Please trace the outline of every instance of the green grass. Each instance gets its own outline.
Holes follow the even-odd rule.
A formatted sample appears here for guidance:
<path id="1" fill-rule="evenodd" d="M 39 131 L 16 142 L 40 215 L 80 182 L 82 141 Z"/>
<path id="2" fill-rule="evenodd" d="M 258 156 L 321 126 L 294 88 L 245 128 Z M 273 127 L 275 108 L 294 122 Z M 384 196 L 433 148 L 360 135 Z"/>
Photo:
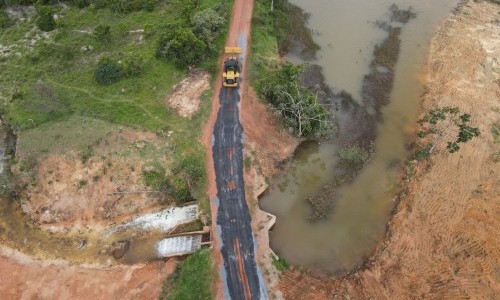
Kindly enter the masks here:
<path id="1" fill-rule="evenodd" d="M 0 58 L 2 74 L 0 78 L 0 110 L 19 136 L 18 151 L 27 160 L 40 159 L 43 155 L 76 153 L 84 163 L 92 156 L 99 154 L 93 150 L 114 131 L 130 128 L 154 132 L 167 142 L 162 146 L 147 144 L 139 150 L 129 147 L 112 151 L 113 155 L 137 157 L 147 163 L 158 161 L 176 161 L 188 155 L 199 157 L 197 161 L 204 170 L 204 149 L 200 142 L 202 124 L 209 114 L 211 89 L 203 95 L 200 111 L 191 119 L 180 117 L 164 104 L 164 100 L 171 91 L 173 86 L 187 75 L 187 67 L 180 67 L 169 61 L 156 57 L 157 40 L 170 24 L 182 22 L 175 1 L 160 1 L 153 12 L 143 10 L 126 14 L 114 12 L 108 8 L 98 9 L 88 7 L 81 9 L 69 4 L 66 8 L 58 5 L 52 6 L 59 17 L 57 30 L 43 34 L 35 25 L 36 15 L 18 21 L 8 28 L 0 30 L 0 44 L 4 46 L 14 45 L 11 56 Z M 136 76 L 128 76 L 111 85 L 99 85 L 94 78 L 94 70 L 101 57 L 108 57 L 116 61 L 126 61 L 132 57 L 142 63 L 142 72 Z M 233 0 L 201 0 L 198 8 L 192 13 L 221 4 L 226 5 L 229 19 Z M 99 25 L 110 26 L 110 42 L 99 41 L 92 32 Z M 203 170 L 194 185 L 194 197 L 201 198 L 206 185 L 206 177 Z M 212 53 L 199 65 L 211 71 L 216 70 L 219 53 Z M 216 41 L 218 48 L 222 49 L 227 32 L 227 28 Z M 81 51 L 82 46 L 93 46 L 92 51 Z M 163 164 L 166 170 L 172 166 Z M 25 46 L 36 40 L 31 47 Z"/>
<path id="2" fill-rule="evenodd" d="M 251 45 L 251 50 L 249 59 L 251 68 L 250 79 L 254 81 L 264 72 L 268 69 L 269 66 L 276 66 L 278 63 L 278 47 L 277 38 L 274 32 L 273 18 L 269 11 L 270 1 L 264 0 L 257 0 L 255 3 L 254 12 L 252 20 Z"/>
<path id="3" fill-rule="evenodd" d="M 2 71 L 0 93 L 5 100 L 3 108 L 10 123 L 18 130 L 28 129 L 43 123 L 62 119 L 72 114 L 84 115 L 110 122 L 153 131 L 172 129 L 177 129 L 186 134 L 199 131 L 199 120 L 191 121 L 178 116 L 164 105 L 163 100 L 170 91 L 173 85 L 186 75 L 186 68 L 179 68 L 172 63 L 155 57 L 157 39 L 167 23 L 177 22 L 178 17 L 173 5 L 161 3 L 153 12 L 140 11 L 127 14 L 116 13 L 106 8 L 97 10 L 90 7 L 82 9 L 70 6 L 66 9 L 55 6 L 62 19 L 58 29 L 36 43 L 33 51 L 29 51 L 22 45 L 16 48 L 22 57 L 12 55 L 2 64 Z M 139 76 L 127 77 L 114 84 L 107 86 L 98 85 L 94 79 L 94 69 L 100 57 L 108 57 L 123 61 L 132 57 L 142 60 L 143 71 Z M 20 44 L 26 32 L 30 32 L 30 37 L 42 34 L 34 25 L 34 17 L 2 31 L 0 37 L 0 44 L 5 45 Z M 109 25 L 111 29 L 111 43 L 100 43 L 92 33 L 83 33 L 78 31 L 92 32 L 99 25 Z M 199 9 L 213 6 L 219 1 L 207 0 L 201 2 Z M 95 48 L 91 51 L 84 52 L 80 48 L 88 44 Z M 14 90 L 18 90 L 15 99 L 11 101 Z M 147 33 L 131 32 L 146 29 Z M 216 61 L 217 57 L 210 57 L 209 61 Z"/>
<path id="4" fill-rule="evenodd" d="M 173 274 L 165 280 L 159 298 L 161 300 L 204 300 L 213 299 L 210 288 L 215 276 L 212 270 L 211 254 L 209 249 L 201 250 L 188 257 L 185 261 L 179 264 Z"/>

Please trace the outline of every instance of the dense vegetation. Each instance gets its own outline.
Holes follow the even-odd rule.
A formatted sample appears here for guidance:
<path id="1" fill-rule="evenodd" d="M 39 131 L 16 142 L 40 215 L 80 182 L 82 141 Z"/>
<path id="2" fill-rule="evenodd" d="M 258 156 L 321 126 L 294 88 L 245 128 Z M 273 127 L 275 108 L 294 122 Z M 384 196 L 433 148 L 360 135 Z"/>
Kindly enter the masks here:
<path id="1" fill-rule="evenodd" d="M 302 65 L 294 65 L 290 63 L 286 63 L 276 68 L 271 68 L 261 74 L 261 78 L 256 83 L 256 87 L 259 95 L 270 102 L 274 107 L 283 117 L 286 125 L 293 129 L 297 136 L 302 137 L 313 137 L 318 138 L 328 134 L 332 129 L 329 112 L 320 104 L 317 97 L 312 92 L 301 86 L 299 77 L 302 69 Z"/>
<path id="2" fill-rule="evenodd" d="M 159 298 L 161 300 L 207 300 L 212 299 L 210 288 L 214 276 L 212 269 L 210 251 L 211 250 L 207 249 L 205 250 L 201 250 L 190 256 L 183 262 L 179 264 L 173 274 L 165 280 Z"/>
<path id="3" fill-rule="evenodd" d="M 307 138 L 316 138 L 327 136 L 332 131 L 331 115 L 327 109 L 320 103 L 314 92 L 302 86 L 300 77 L 304 69 L 304 65 L 296 65 L 289 63 L 279 64 L 276 59 L 279 54 L 283 55 L 292 50 L 294 39 L 299 43 L 307 45 L 303 47 L 299 47 L 314 53 L 317 47 L 312 40 L 304 23 L 306 18 L 300 9 L 289 4 L 286 0 L 275 1 L 271 12 L 271 1 L 261 0 L 256 2 L 253 20 L 252 37 L 252 79 L 255 87 L 260 97 L 267 100 L 283 118 L 285 126 L 290 127 L 297 136 Z M 300 53 L 307 56 L 311 54 Z"/>

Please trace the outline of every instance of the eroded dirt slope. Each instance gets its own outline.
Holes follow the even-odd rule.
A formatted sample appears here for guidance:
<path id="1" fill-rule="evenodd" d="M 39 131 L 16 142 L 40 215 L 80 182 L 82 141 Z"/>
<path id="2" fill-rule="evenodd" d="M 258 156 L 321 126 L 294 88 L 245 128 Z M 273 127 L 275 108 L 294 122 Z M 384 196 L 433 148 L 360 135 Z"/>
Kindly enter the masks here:
<path id="1" fill-rule="evenodd" d="M 385 242 L 379 246 L 374 256 L 363 270 L 342 278 L 315 277 L 295 270 L 285 273 L 280 283 L 280 289 L 287 299 L 330 299 L 334 298 L 357 299 L 400 299 L 417 298 L 446 299 L 496 299 L 500 293 L 500 204 L 498 154 L 499 156 L 498 132 L 494 133 L 499 121 L 500 73 L 499 67 L 500 49 L 500 6 L 486 2 L 477 3 L 469 1 L 461 10 L 443 23 L 432 42 L 429 59 L 428 88 L 424 100 L 424 110 L 446 106 L 458 106 L 462 112 L 472 114 L 472 125 L 480 128 L 481 136 L 464 145 L 459 152 L 452 154 L 446 152 L 446 140 L 454 140 L 456 131 L 446 130 L 430 159 L 419 162 L 416 166 L 416 174 L 409 183 L 409 193 L 399 204 L 395 214 L 389 225 L 389 231 Z"/>

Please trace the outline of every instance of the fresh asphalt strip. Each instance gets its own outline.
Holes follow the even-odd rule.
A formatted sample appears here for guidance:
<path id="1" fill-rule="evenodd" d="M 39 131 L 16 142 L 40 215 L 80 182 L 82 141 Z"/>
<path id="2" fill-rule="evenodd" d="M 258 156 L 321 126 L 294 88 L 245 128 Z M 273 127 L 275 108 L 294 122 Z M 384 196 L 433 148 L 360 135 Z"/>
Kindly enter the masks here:
<path id="1" fill-rule="evenodd" d="M 243 129 L 239 119 L 239 105 L 240 97 L 237 88 L 221 88 L 219 100 L 220 106 L 214 130 L 213 158 L 215 169 L 219 202 L 217 218 L 217 223 L 220 227 L 222 245 L 221 250 L 227 277 L 227 285 L 230 299 L 261 299 L 260 293 L 261 289 L 258 274 L 257 266 L 255 261 L 254 244 L 251 226 L 251 218 L 245 198 L 243 171 L 243 146 L 242 139 Z"/>

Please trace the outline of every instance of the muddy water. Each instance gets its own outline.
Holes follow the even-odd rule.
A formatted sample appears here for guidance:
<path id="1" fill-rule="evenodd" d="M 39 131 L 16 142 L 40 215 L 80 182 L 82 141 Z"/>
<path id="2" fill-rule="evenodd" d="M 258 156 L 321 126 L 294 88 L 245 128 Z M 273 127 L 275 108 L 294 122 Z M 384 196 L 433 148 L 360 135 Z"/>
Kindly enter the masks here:
<path id="1" fill-rule="evenodd" d="M 401 163 L 408 154 L 404 144 L 409 141 L 409 131 L 415 123 L 420 107 L 419 97 L 423 92 L 422 79 L 424 72 L 425 56 L 434 30 L 458 3 L 457 0 L 432 1 L 428 0 L 381 0 L 377 1 L 363 0 L 290 0 L 310 14 L 309 27 L 313 30 L 315 41 L 321 46 L 316 63 L 322 66 L 326 81 L 335 91 L 345 90 L 350 93 L 359 101 L 363 76 L 368 73 L 374 46 L 385 38 L 387 33 L 375 25 L 376 20 L 389 20 L 389 6 L 395 2 L 402 10 L 411 6 L 418 16 L 403 27 L 401 50 L 395 72 L 395 79 L 390 104 L 383 109 L 383 121 L 378 125 L 374 157 L 353 182 L 338 189 L 334 211 L 328 219 L 313 223 L 306 221 L 311 209 L 306 199 L 317 192 L 320 187 L 330 179 L 335 169 L 335 143 L 328 143 L 319 145 L 309 144 L 301 148 L 287 173 L 273 180 L 269 191 L 261 200 L 261 208 L 277 215 L 277 223 L 271 233 L 271 247 L 290 262 L 307 268 L 314 267 L 333 273 L 345 273 L 358 266 L 373 252 L 377 242 L 383 238 L 386 224 L 393 206 L 393 200 L 396 194 Z"/>

